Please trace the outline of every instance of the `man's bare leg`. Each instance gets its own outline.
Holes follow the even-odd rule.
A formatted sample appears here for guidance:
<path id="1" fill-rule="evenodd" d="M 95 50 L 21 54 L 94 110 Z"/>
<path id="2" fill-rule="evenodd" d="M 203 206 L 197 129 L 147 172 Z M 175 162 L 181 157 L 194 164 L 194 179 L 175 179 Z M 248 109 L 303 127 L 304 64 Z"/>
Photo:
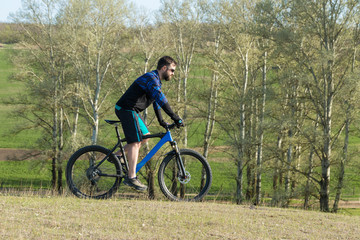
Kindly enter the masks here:
<path id="1" fill-rule="evenodd" d="M 136 168 L 139 152 L 141 146 L 141 142 L 137 142 L 129 144 L 126 145 L 127 149 L 127 158 L 129 167 L 128 176 L 130 178 L 135 178 L 136 176 Z"/>
<path id="2" fill-rule="evenodd" d="M 128 175 L 129 178 L 133 178 L 136 177 L 136 167 L 138 159 L 139 153 L 141 146 L 142 143 L 145 143 L 149 141 L 149 139 L 145 139 L 140 142 L 138 142 L 127 144 L 124 147 L 124 151 L 127 157 L 128 162 L 129 166 L 129 170 Z M 122 155 L 120 150 L 115 153 L 115 154 L 119 156 L 121 156 Z M 146 134 L 147 135 L 151 133 Z"/>
<path id="3" fill-rule="evenodd" d="M 129 150 L 129 145 L 127 144 L 124 146 L 123 147 L 124 151 L 127 156 L 128 148 Z M 117 156 L 118 156 L 122 157 L 122 153 L 119 149 L 115 154 Z"/>
<path id="4" fill-rule="evenodd" d="M 134 143 L 131 143 L 126 146 L 127 153 L 126 153 L 128 161 L 129 167 L 128 172 L 128 176 L 125 178 L 123 183 L 135 189 L 136 190 L 141 191 L 143 192 L 147 190 L 147 186 L 141 183 L 137 177 L 136 176 L 136 171 L 137 161 L 141 144 L 142 142 L 138 142 Z M 143 142 L 147 142 L 145 141 L 147 140 L 143 141 Z"/>

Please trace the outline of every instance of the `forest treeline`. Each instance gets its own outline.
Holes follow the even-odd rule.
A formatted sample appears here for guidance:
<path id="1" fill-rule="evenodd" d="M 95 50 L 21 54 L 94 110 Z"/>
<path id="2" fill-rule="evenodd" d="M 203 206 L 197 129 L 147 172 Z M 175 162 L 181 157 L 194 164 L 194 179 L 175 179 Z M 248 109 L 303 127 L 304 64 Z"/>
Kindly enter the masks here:
<path id="1" fill-rule="evenodd" d="M 290 198 L 302 198 L 304 208 L 308 208 L 312 197 L 318 198 L 321 211 L 337 211 L 344 183 L 344 177 L 350 162 L 355 160 L 356 147 L 349 147 L 349 139 L 357 133 L 359 87 L 359 39 L 360 3 L 356 0 L 191 0 L 162 0 L 160 10 L 153 12 L 137 9 L 124 0 L 25 0 L 21 10 L 12 16 L 13 24 L 1 24 L 0 41 L 10 43 L 16 42 L 23 50 L 14 52 L 12 59 L 18 71 L 11 77 L 26 84 L 26 91 L 15 100 L 24 105 L 19 111 L 29 122 L 24 128 L 34 127 L 44 132 L 38 144 L 52 160 L 52 186 L 61 192 L 64 161 L 73 150 L 85 144 L 97 144 L 99 132 L 99 120 L 114 109 L 114 101 L 138 75 L 154 69 L 159 56 L 169 55 L 175 58 L 178 64 L 175 80 L 168 94 L 171 103 L 186 123 L 181 139 L 182 144 L 186 146 L 191 135 L 191 125 L 201 125 L 202 139 L 197 145 L 203 148 L 203 154 L 208 157 L 209 150 L 216 139 L 221 137 L 224 144 L 231 146 L 228 153 L 237 168 L 236 181 L 236 201 L 239 205 L 246 199 L 258 204 L 262 201 L 262 175 L 265 169 L 272 172 L 273 179 L 271 196 L 273 206 L 288 206 Z M 153 183 L 155 165 L 150 162 L 146 174 L 148 183 Z M 147 121 L 153 120 L 153 112 L 145 112 Z M 150 184 L 149 197 L 154 198 L 154 193 Z M 330 194 L 336 198 L 330 207 Z"/>

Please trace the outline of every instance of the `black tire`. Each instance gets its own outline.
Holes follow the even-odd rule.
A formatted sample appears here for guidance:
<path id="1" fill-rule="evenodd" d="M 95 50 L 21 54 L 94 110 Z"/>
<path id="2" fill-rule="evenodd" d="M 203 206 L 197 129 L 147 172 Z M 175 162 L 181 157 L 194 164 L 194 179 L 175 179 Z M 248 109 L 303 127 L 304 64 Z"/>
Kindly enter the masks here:
<path id="1" fill-rule="evenodd" d="M 66 171 L 66 175 L 67 183 L 72 193 L 78 197 L 83 198 L 105 199 L 111 197 L 117 190 L 121 181 L 121 177 L 122 173 L 119 161 L 112 153 L 109 158 L 110 159 L 105 160 L 97 169 L 93 168 L 110 153 L 110 150 L 100 146 L 93 145 L 91 146 L 87 146 L 76 151 L 70 158 L 67 164 Z M 103 176 L 103 174 L 112 175 L 110 176 Z"/>
<path id="2" fill-rule="evenodd" d="M 164 159 L 160 165 L 158 175 L 158 180 L 160 188 L 165 196 L 169 199 L 175 201 L 200 201 L 208 192 L 211 186 L 212 178 L 212 174 L 210 166 L 204 157 L 195 151 L 188 149 L 181 149 L 180 154 L 185 166 L 185 170 L 190 178 L 182 182 L 181 184 L 179 176 L 179 169 L 176 160 L 176 156 L 175 152 L 168 154 Z"/>

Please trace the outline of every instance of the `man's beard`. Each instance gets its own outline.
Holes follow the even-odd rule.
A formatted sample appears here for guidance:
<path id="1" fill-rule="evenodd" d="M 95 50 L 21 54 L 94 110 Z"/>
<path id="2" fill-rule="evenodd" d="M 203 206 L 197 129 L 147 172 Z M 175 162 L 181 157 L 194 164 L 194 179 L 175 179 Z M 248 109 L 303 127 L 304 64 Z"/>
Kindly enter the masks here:
<path id="1" fill-rule="evenodd" d="M 165 81 L 169 81 L 171 78 L 171 76 L 166 72 L 163 73 L 163 78 Z"/>

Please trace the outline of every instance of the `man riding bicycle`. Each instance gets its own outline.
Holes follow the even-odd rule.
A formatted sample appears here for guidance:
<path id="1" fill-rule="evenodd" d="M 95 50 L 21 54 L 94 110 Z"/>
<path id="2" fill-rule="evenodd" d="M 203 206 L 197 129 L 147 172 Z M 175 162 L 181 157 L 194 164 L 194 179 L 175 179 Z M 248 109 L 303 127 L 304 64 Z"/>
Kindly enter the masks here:
<path id="1" fill-rule="evenodd" d="M 127 143 L 124 147 L 127 156 L 129 167 L 128 174 L 123 183 L 139 191 L 147 191 L 147 186 L 142 184 L 136 176 L 136 166 L 141 145 L 147 141 L 142 139 L 142 136 L 150 133 L 140 113 L 148 107 L 152 103 L 157 118 L 161 126 L 166 127 L 167 123 L 163 119 L 161 113 L 161 108 L 166 112 L 178 127 L 183 126 L 183 122 L 181 118 L 173 112 L 164 94 L 161 89 L 162 85 L 162 80 L 170 81 L 175 71 L 177 64 L 175 60 L 168 56 L 160 57 L 156 70 L 149 72 L 137 78 L 117 102 L 115 108 L 115 112 L 118 118 L 120 119 Z M 117 155 L 122 154 L 118 150 Z"/>

